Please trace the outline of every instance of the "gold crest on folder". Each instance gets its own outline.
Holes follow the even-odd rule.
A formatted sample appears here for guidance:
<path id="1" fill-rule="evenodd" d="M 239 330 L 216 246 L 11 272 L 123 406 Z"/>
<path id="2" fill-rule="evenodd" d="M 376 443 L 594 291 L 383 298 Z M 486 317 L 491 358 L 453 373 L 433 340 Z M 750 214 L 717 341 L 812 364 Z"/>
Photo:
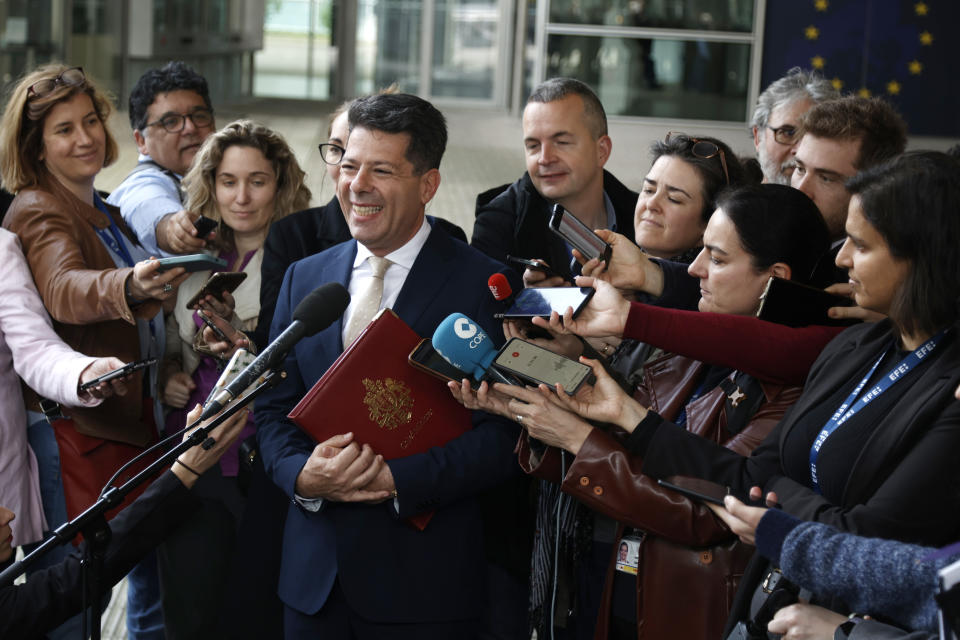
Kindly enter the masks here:
<path id="1" fill-rule="evenodd" d="M 413 415 L 412 410 L 414 402 L 411 391 L 402 381 L 390 378 L 375 381 L 365 377 L 362 381 L 366 391 L 363 402 L 368 408 L 370 420 L 383 429 L 394 430 L 411 421 Z"/>

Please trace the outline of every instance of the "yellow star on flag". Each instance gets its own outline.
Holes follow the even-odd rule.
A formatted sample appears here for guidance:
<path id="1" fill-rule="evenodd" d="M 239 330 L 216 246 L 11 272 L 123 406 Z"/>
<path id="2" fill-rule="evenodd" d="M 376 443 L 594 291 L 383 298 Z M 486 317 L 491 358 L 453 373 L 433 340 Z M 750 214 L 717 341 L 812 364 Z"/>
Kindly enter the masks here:
<path id="1" fill-rule="evenodd" d="M 819 30 L 815 25 L 811 25 L 805 28 L 804 33 L 805 37 L 809 40 L 816 40 L 819 35 Z"/>
<path id="2" fill-rule="evenodd" d="M 844 82 L 838 77 L 834 77 L 831 81 L 832 86 L 838 91 L 842 90 L 844 86 Z"/>
<path id="3" fill-rule="evenodd" d="M 931 33 L 927 31 L 920 32 L 919 38 L 922 45 L 931 45 L 934 39 Z"/>
<path id="4" fill-rule="evenodd" d="M 914 75 L 918 75 L 922 72 L 923 68 L 922 63 L 917 60 L 912 60 L 908 65 L 909 72 Z"/>
<path id="5" fill-rule="evenodd" d="M 892 95 L 899 95 L 901 88 L 901 84 L 894 80 L 887 83 L 886 88 L 888 93 Z"/>
<path id="6" fill-rule="evenodd" d="M 822 70 L 825 65 L 825 59 L 821 56 L 818 55 L 811 58 L 811 66 L 815 69 Z"/>
<path id="7" fill-rule="evenodd" d="M 928 12 L 929 8 L 927 4 L 923 2 L 920 2 L 915 4 L 914 8 L 917 15 L 920 16 L 926 16 Z"/>
<path id="8" fill-rule="evenodd" d="M 829 5 L 828 0 L 814 0 L 814 6 L 816 10 L 822 12 L 826 11 Z"/>
<path id="9" fill-rule="evenodd" d="M 866 98 L 870 98 L 872 94 L 871 93 L 866 87 L 863 87 L 858 90 L 857 94 L 859 97 Z"/>

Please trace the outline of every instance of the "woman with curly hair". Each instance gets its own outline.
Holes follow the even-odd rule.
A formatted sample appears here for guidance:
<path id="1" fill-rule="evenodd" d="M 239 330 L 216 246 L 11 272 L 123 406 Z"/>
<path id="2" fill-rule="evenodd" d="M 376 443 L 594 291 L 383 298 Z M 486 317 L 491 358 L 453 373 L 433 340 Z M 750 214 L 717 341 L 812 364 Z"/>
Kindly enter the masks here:
<path id="1" fill-rule="evenodd" d="M 304 183 L 304 174 L 289 146 L 278 133 L 248 120 L 235 121 L 208 137 L 184 179 L 187 196 L 187 209 L 219 221 L 215 244 L 218 257 L 228 262 L 225 270 L 248 274 L 232 295 L 225 293 L 221 302 L 208 295 L 200 304 L 206 309 L 222 310 L 233 307 L 227 318 L 237 331 L 251 331 L 256 327 L 260 308 L 260 276 L 264 242 L 272 223 L 290 213 L 308 207 L 311 193 Z M 209 613 L 220 609 L 236 553 L 246 553 L 237 542 L 237 531 L 247 504 L 246 492 L 238 481 L 240 462 L 236 443 L 215 468 L 199 479 L 196 489 L 206 505 L 199 516 L 177 531 L 160 549 L 160 570 L 163 581 L 163 608 L 167 632 L 178 637 L 216 637 L 218 617 Z M 206 349 L 202 336 L 203 323 L 197 305 L 186 307 L 211 275 L 210 271 L 194 273 L 182 284 L 173 313 L 167 318 L 168 349 L 161 376 L 164 403 L 173 409 L 167 417 L 167 423 L 181 424 L 184 409 L 204 402 L 220 375 L 218 358 Z M 249 438 L 255 431 L 251 415 L 239 441 Z"/>

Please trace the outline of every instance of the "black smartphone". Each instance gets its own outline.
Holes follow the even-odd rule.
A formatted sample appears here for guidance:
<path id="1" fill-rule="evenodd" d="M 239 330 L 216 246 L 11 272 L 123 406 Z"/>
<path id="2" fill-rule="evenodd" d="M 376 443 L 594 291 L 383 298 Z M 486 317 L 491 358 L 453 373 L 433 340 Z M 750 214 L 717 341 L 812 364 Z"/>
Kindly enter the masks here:
<path id="1" fill-rule="evenodd" d="M 87 382 L 79 384 L 79 391 L 85 391 L 100 384 L 100 383 L 127 376 L 138 370 L 154 365 L 158 362 L 158 358 L 150 358 L 130 363 Z"/>
<path id="2" fill-rule="evenodd" d="M 724 506 L 724 497 L 731 494 L 730 488 L 704 479 L 684 476 L 672 476 L 668 479 L 657 480 L 659 485 L 682 494 L 694 500 Z"/>
<path id="3" fill-rule="evenodd" d="M 764 320 L 795 327 L 815 325 L 845 326 L 859 322 L 855 320 L 830 318 L 828 314 L 828 308 L 839 306 L 849 306 L 853 303 L 849 298 L 829 293 L 822 289 L 793 281 L 771 276 L 762 295 L 757 317 Z"/>
<path id="4" fill-rule="evenodd" d="M 199 312 L 197 314 L 203 323 L 213 331 L 218 340 L 230 343 L 230 338 L 209 318 L 203 312 Z"/>
<path id="5" fill-rule="evenodd" d="M 555 388 L 557 384 L 562 384 L 566 394 L 573 395 L 584 384 L 593 384 L 595 380 L 592 370 L 589 366 L 554 353 L 524 340 L 513 338 L 502 348 L 493 362 L 494 366 L 531 384 L 538 385 L 542 383 Z"/>
<path id="6" fill-rule="evenodd" d="M 201 215 L 193 222 L 196 229 L 198 238 L 204 238 L 212 232 L 218 225 L 218 221 Z"/>
<path id="7" fill-rule="evenodd" d="M 178 267 L 182 267 L 188 272 L 193 272 L 207 270 L 222 269 L 227 266 L 226 261 L 203 253 L 161 258 L 158 261 L 160 265 L 157 271 L 161 272 Z"/>
<path id="8" fill-rule="evenodd" d="M 430 339 L 423 339 L 408 356 L 408 363 L 415 368 L 445 381 L 461 382 L 465 378 L 471 379 L 471 384 L 475 383 L 471 376 L 453 365 L 437 353 L 433 347 Z"/>
<path id="9" fill-rule="evenodd" d="M 595 258 L 609 262 L 612 251 L 612 247 L 574 216 L 569 214 L 561 205 L 557 204 L 553 206 L 553 211 L 548 225 L 550 229 L 561 237 L 570 245 L 581 253 L 585 259 L 590 260 Z"/>
<path id="10" fill-rule="evenodd" d="M 516 295 L 509 309 L 501 314 L 496 314 L 495 317 L 505 319 L 518 318 L 549 317 L 554 310 L 562 316 L 568 307 L 572 307 L 574 311 L 573 316 L 577 316 L 595 292 L 594 288 L 562 287 L 534 287 L 524 289 Z"/>
<path id="11" fill-rule="evenodd" d="M 507 255 L 506 262 L 525 268 L 527 268 L 544 273 L 547 277 L 559 277 L 561 275 L 548 266 L 540 262 L 533 260 Z"/>
<path id="12" fill-rule="evenodd" d="M 217 272 L 212 275 L 201 288 L 185 305 L 187 309 L 192 309 L 208 294 L 213 296 L 222 301 L 222 296 L 224 292 L 233 292 L 247 277 L 247 272 Z"/>

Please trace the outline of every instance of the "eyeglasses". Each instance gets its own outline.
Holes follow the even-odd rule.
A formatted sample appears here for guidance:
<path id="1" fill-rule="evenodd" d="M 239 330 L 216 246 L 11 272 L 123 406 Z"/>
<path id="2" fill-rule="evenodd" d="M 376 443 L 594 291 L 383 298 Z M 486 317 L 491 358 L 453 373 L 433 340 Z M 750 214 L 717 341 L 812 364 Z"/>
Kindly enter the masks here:
<path id="1" fill-rule="evenodd" d="M 333 143 L 323 143 L 318 146 L 321 156 L 321 157 L 326 164 L 331 165 L 337 165 L 342 161 L 345 151 L 343 147 Z"/>
<path id="2" fill-rule="evenodd" d="M 794 144 L 800 132 L 797 128 L 789 125 L 785 125 L 780 127 L 766 127 L 773 132 L 774 139 L 778 144 L 789 145 Z"/>
<path id="3" fill-rule="evenodd" d="M 160 126 L 166 131 L 172 133 L 177 133 L 183 130 L 188 117 L 196 128 L 205 128 L 211 126 L 214 118 L 212 110 L 202 108 L 186 114 L 167 114 L 152 123 L 147 123 L 144 127 Z"/>
<path id="4" fill-rule="evenodd" d="M 41 98 L 49 94 L 55 90 L 58 85 L 69 86 L 78 86 L 84 84 L 86 80 L 85 75 L 81 67 L 74 67 L 63 70 L 56 78 L 40 80 L 34 83 L 28 88 L 27 97 L 29 99 L 34 97 Z"/>
<path id="5" fill-rule="evenodd" d="M 690 137 L 685 134 L 677 132 L 668 132 L 664 142 L 668 142 L 672 139 L 688 140 L 692 145 L 691 152 L 694 156 L 705 159 L 709 159 L 719 155 L 720 160 L 726 181 L 726 185 L 730 184 L 729 174 L 724 152 L 719 146 L 712 142 Z"/>

